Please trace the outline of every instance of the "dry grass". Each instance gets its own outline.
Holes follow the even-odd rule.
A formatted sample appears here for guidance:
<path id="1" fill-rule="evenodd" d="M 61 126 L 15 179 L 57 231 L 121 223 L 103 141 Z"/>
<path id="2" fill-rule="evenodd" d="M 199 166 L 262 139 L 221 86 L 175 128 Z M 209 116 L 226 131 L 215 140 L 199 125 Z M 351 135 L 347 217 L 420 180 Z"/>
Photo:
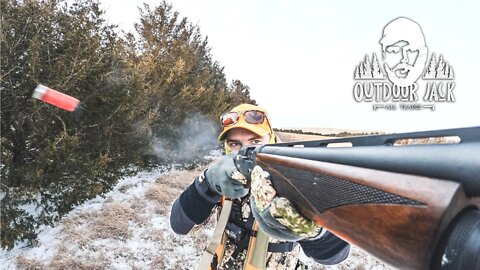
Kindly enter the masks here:
<path id="1" fill-rule="evenodd" d="M 117 202 L 111 202 L 104 206 L 101 215 L 98 215 L 93 222 L 92 227 L 92 237 L 96 238 L 111 239 L 125 239 L 130 237 L 129 226 L 129 220 L 138 220 L 136 212 L 128 205 Z"/>
<path id="2" fill-rule="evenodd" d="M 146 191 L 145 197 L 151 202 L 149 202 L 154 209 L 155 213 L 161 215 L 168 215 L 169 211 L 169 206 L 175 199 L 180 193 L 177 189 L 173 189 L 168 186 L 170 185 L 165 184 L 155 183 Z"/>
<path id="3" fill-rule="evenodd" d="M 91 270 L 110 269 L 110 264 L 108 258 L 105 257 L 104 254 L 97 252 L 89 252 L 86 259 L 85 256 L 78 256 L 70 250 L 69 250 L 62 245 L 48 264 L 45 265 L 38 261 L 33 259 L 29 259 L 22 256 L 17 259 L 17 265 L 18 269 L 33 270 L 53 270 L 74 269 Z"/>
<path id="4" fill-rule="evenodd" d="M 110 261 L 105 256 L 102 252 L 93 252 L 86 254 L 82 254 L 82 256 L 78 256 L 71 251 L 66 248 L 62 246 L 59 250 L 55 255 L 49 265 L 43 269 L 50 269 L 54 270 L 61 269 L 71 269 L 94 270 L 106 269 L 110 268 Z"/>
<path id="5" fill-rule="evenodd" d="M 152 208 L 155 214 L 153 218 L 162 217 L 164 221 L 168 219 L 170 208 L 174 200 L 193 182 L 194 178 L 202 172 L 204 168 L 199 168 L 192 171 L 177 171 L 166 174 L 152 182 L 138 184 L 146 186 L 144 197 L 136 192 L 137 183 L 122 186 L 119 190 L 121 194 L 109 195 L 105 200 L 101 209 L 96 210 L 93 208 L 62 219 L 63 231 L 60 235 L 60 244 L 56 246 L 51 260 L 47 262 L 22 256 L 17 259 L 18 269 L 107 269 L 118 268 L 118 262 L 129 269 L 144 269 L 146 264 L 148 269 L 186 269 L 187 265 L 195 265 L 209 237 L 208 233 L 203 230 L 191 233 L 187 236 L 176 235 L 169 229 L 158 223 L 152 223 Z M 130 194 L 128 200 L 124 199 L 126 194 Z M 157 246 L 152 250 L 151 245 Z M 206 227 L 211 229 L 211 224 Z M 142 247 L 145 242 L 147 247 Z"/>
<path id="6" fill-rule="evenodd" d="M 143 239 L 153 241 L 159 243 L 164 243 L 167 241 L 169 241 L 168 236 L 168 234 L 163 230 L 150 228 L 148 229 L 147 229 L 139 236 Z"/>
<path id="7" fill-rule="evenodd" d="M 188 170 L 171 172 L 171 173 L 163 175 L 156 180 L 157 183 L 161 183 L 166 185 L 170 188 L 177 191 L 181 190 L 182 191 L 188 187 L 193 181 L 194 178 L 201 174 L 201 173 L 208 165 L 206 166 L 197 168 L 197 169 L 189 171 Z"/>
<path id="8" fill-rule="evenodd" d="M 157 179 L 155 183 L 150 186 L 145 195 L 152 207 L 154 207 L 156 213 L 160 215 L 168 215 L 170 210 L 170 206 L 177 197 L 190 185 L 197 176 L 201 174 L 205 167 L 201 167 L 191 171 L 186 170 L 182 171 L 177 171 L 173 172 L 163 175 Z"/>
<path id="9" fill-rule="evenodd" d="M 164 254 L 159 254 L 159 255 L 155 257 L 150 265 L 150 269 L 166 269 L 167 267 L 166 261 L 168 261 L 168 259 L 166 255 Z"/>
<path id="10" fill-rule="evenodd" d="M 201 249 L 202 251 L 206 246 L 208 242 L 209 244 L 210 239 L 210 235 L 203 230 L 196 230 L 195 233 L 195 238 L 193 239 L 195 246 Z M 216 225 L 215 218 L 211 218 L 207 226 L 212 228 Z"/>
<path id="11" fill-rule="evenodd" d="M 317 140 L 333 138 L 335 137 L 330 137 L 317 135 L 305 134 L 290 133 L 284 132 L 275 132 L 275 133 L 278 137 L 280 140 L 280 142 L 287 142 L 304 141 Z"/>
<path id="12" fill-rule="evenodd" d="M 64 228 L 64 233 L 69 236 L 69 239 L 74 242 L 81 247 L 85 246 L 92 238 L 92 231 L 89 227 L 87 221 L 94 219 L 94 214 L 89 219 L 86 215 L 82 215 L 82 218 L 76 219 L 67 219 L 63 222 Z"/>
<path id="13" fill-rule="evenodd" d="M 178 191 L 174 189 L 172 189 L 168 184 L 154 183 L 147 192 L 146 194 L 146 198 L 147 198 L 154 201 L 164 205 L 168 204 L 174 200 L 178 195 Z"/>
<path id="14" fill-rule="evenodd" d="M 394 144 L 395 145 L 400 145 L 421 144 L 444 144 L 459 143 L 460 141 L 459 137 L 453 136 L 447 136 L 443 137 L 429 137 L 425 138 L 407 139 L 396 140 Z"/>
<path id="15" fill-rule="evenodd" d="M 147 202 L 144 198 L 134 197 L 130 202 L 130 208 L 133 210 L 137 213 L 141 212 L 142 211 L 147 207 Z M 145 222 L 141 217 L 137 215 L 136 217 L 136 221 L 143 224 Z"/>
<path id="16" fill-rule="evenodd" d="M 369 269 L 386 270 L 392 270 L 396 269 L 387 265 L 359 248 L 355 246 L 352 246 L 349 257 L 345 261 L 340 264 L 332 266 L 328 266 L 319 264 L 314 264 L 308 269 L 317 270 L 326 270 L 330 269 L 341 270 L 365 270 Z"/>
<path id="17" fill-rule="evenodd" d="M 23 257 L 19 257 L 17 260 L 17 266 L 19 269 L 38 270 L 43 269 L 45 268 L 41 266 L 37 260 L 30 259 Z"/>

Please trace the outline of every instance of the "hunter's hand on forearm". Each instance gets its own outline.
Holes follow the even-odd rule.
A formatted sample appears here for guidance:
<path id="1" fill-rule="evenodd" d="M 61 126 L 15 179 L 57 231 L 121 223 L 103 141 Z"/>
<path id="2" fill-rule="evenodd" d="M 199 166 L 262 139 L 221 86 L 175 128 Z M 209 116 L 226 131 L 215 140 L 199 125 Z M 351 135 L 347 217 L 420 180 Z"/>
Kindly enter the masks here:
<path id="1" fill-rule="evenodd" d="M 251 186 L 251 206 L 254 216 L 262 229 L 273 237 L 281 240 L 296 241 L 317 236 L 321 232 L 322 228 L 301 215 L 291 204 L 286 198 L 276 196 L 276 192 L 271 183 L 269 173 L 265 171 L 257 165 L 253 170 L 251 174 L 252 181 Z"/>
<path id="2" fill-rule="evenodd" d="M 207 183 L 210 189 L 221 195 L 225 196 L 229 198 L 240 198 L 248 194 L 248 189 L 244 185 L 248 181 L 237 169 L 234 163 L 234 158 L 237 154 L 232 153 L 223 157 L 215 164 L 208 168 L 205 174 Z"/>

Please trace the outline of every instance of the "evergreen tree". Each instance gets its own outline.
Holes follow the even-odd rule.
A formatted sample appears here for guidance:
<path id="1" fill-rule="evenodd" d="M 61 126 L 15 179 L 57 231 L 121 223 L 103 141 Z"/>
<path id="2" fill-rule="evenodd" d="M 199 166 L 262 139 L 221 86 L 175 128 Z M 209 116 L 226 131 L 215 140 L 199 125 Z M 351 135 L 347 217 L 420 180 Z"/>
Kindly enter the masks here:
<path id="1" fill-rule="evenodd" d="M 250 91 L 236 92 L 240 96 L 233 98 L 231 91 L 236 88 L 228 89 L 223 69 L 211 56 L 207 38 L 202 37 L 198 27 L 188 22 L 186 18 L 181 18 L 178 12 L 173 11 L 172 6 L 165 1 L 152 10 L 146 3 L 141 10 L 140 23 L 136 24 L 136 29 L 140 37 L 137 43 L 143 53 L 138 57 L 139 65 L 138 72 L 148 84 L 144 86 L 145 92 L 145 103 L 141 107 L 148 108 L 150 125 L 156 127 L 152 131 L 155 136 L 164 137 L 174 141 L 178 136 L 174 123 L 181 123 L 190 113 L 197 112 L 206 115 L 216 120 L 218 116 L 243 96 L 248 97 Z"/>
<path id="2" fill-rule="evenodd" d="M 3 197 L 1 201 L 1 246 L 11 248 L 16 240 L 35 241 L 37 227 L 42 224 L 50 224 L 71 210 L 73 206 L 108 190 L 114 185 L 120 176 L 131 171 L 125 169 L 154 165 L 164 161 L 152 156 L 152 145 L 156 138 L 163 138 L 172 152 L 178 149 L 178 145 L 185 136 L 178 127 L 188 120 L 205 118 L 190 116 L 200 114 L 216 121 L 221 113 L 239 102 L 255 102 L 250 97 L 249 87 L 237 80 L 228 86 L 221 65 L 212 59 L 206 38 L 201 36 L 199 27 L 191 24 L 174 11 L 170 4 L 163 2 L 153 10 L 146 4 L 141 11 L 140 21 L 136 26 L 139 36 L 138 41 L 131 33 L 122 38 L 118 37 L 113 26 L 106 24 L 97 0 L 68 1 L 64 0 L 1 0 L 2 17 L 1 42 L 1 172 Z M 32 98 L 32 92 L 39 82 L 82 100 L 82 113 L 78 116 Z M 26 204 L 37 206 L 37 214 L 28 213 L 21 207 Z"/>
<path id="3" fill-rule="evenodd" d="M 244 84 L 239 80 L 238 79 L 236 80 L 232 80 L 232 81 L 228 88 L 230 93 L 231 98 L 229 103 L 233 105 L 238 105 L 243 103 L 256 104 L 256 101 L 250 98 L 250 87 Z"/>
<path id="4" fill-rule="evenodd" d="M 2 201 L 2 232 L 1 245 L 11 247 L 16 239 L 35 240 L 35 228 L 41 224 L 50 224 L 66 213 L 76 204 L 109 189 L 118 177 L 119 168 L 127 161 L 134 163 L 131 158 L 137 145 L 129 143 L 141 142 L 132 130 L 132 126 L 125 122 L 131 112 L 128 108 L 133 96 L 129 96 L 121 65 L 117 58 L 116 35 L 112 26 L 105 25 L 98 2 L 89 0 L 78 1 L 69 6 L 63 1 L 50 0 L 36 1 L 22 1 L 10 0 L 1 2 L 2 17 L 1 84 L 1 135 L 2 149 L 1 188 L 5 195 Z M 84 110 L 80 118 L 30 97 L 38 82 L 80 99 Z M 36 206 L 38 214 L 33 215 L 22 210 L 23 203 Z"/>

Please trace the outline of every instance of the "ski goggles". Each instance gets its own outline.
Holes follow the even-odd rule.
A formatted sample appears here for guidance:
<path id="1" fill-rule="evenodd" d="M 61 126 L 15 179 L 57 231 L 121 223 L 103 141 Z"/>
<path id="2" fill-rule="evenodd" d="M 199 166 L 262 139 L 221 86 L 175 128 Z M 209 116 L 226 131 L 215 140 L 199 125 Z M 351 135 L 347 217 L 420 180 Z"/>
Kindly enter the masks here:
<path id="1" fill-rule="evenodd" d="M 246 122 L 250 124 L 261 124 L 265 121 L 266 115 L 264 112 L 256 110 L 246 110 L 248 111 L 236 112 L 229 112 L 225 114 L 224 114 L 220 117 L 220 121 L 223 127 L 229 127 L 236 124 L 242 115 L 245 121 Z"/>

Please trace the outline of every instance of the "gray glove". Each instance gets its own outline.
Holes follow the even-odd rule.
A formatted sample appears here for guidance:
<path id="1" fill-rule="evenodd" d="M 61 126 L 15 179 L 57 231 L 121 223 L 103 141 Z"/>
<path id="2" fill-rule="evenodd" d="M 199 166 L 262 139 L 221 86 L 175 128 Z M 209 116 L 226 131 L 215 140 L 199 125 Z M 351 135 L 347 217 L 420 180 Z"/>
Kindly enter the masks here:
<path id="1" fill-rule="evenodd" d="M 234 199 L 243 197 L 248 194 L 249 189 L 245 188 L 243 184 L 246 184 L 247 180 L 237 169 L 234 163 L 234 159 L 237 153 L 231 153 L 223 157 L 215 164 L 208 168 L 205 174 L 206 178 L 204 181 L 206 181 L 210 189 L 223 196 Z"/>

